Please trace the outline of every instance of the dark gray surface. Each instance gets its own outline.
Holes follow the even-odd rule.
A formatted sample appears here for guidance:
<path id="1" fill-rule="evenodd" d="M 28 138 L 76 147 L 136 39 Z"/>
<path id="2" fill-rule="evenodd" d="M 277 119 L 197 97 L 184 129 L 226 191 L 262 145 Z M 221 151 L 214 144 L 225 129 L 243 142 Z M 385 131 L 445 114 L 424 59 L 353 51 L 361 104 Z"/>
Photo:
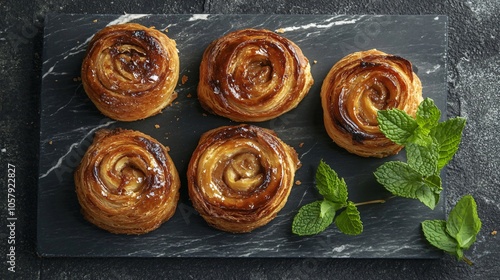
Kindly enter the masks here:
<path id="1" fill-rule="evenodd" d="M 43 256 L 126 256 L 159 257 L 313 257 L 336 258 L 437 258 L 442 254 L 427 243 L 421 232 L 420 222 L 427 219 L 444 219 L 444 197 L 433 211 L 418 201 L 396 198 L 382 204 L 359 207 L 365 228 L 363 234 L 353 237 L 342 234 L 333 226 L 321 234 L 311 237 L 296 237 L 291 232 L 291 222 L 299 207 L 320 198 L 313 182 L 315 168 L 322 158 L 347 181 L 350 199 L 356 202 L 385 198 L 391 196 L 375 180 L 373 173 L 384 161 L 405 159 L 403 154 L 383 159 L 368 159 L 350 154 L 334 145 L 324 130 L 319 94 L 322 82 L 332 65 L 350 52 L 366 49 L 366 45 L 409 59 L 413 64 L 423 84 L 424 97 L 431 97 L 442 110 L 446 109 L 445 79 L 446 25 L 446 16 L 400 16 L 258 15 L 65 15 L 53 14 L 45 19 L 41 101 L 40 170 L 38 194 L 38 253 Z M 94 132 L 99 128 L 122 127 L 141 131 L 154 137 L 170 148 L 170 154 L 181 176 L 181 186 L 187 185 L 185 176 L 189 159 L 202 133 L 219 126 L 236 124 L 228 119 L 204 113 L 196 97 L 198 70 L 204 49 L 213 40 L 231 31 L 250 27 L 273 30 L 282 29 L 285 36 L 297 44 L 312 63 L 311 73 L 316 81 L 309 93 L 296 109 L 273 120 L 255 124 L 275 130 L 281 139 L 296 149 L 302 164 L 295 178 L 303 183 L 293 188 L 286 205 L 269 225 L 248 234 L 229 234 L 211 228 L 196 214 L 189 201 L 186 187 L 181 188 L 181 197 L 176 215 L 156 231 L 143 236 L 114 235 L 98 229 L 82 219 L 74 190 L 73 172 L 91 141 Z M 159 115 L 137 122 L 118 122 L 105 118 L 88 99 L 79 81 L 72 80 L 78 76 L 87 42 L 98 31 L 109 24 L 135 22 L 162 30 L 168 27 L 168 35 L 176 41 L 181 63 L 181 76 L 186 75 L 190 79 L 176 88 L 179 97 Z"/>
<path id="2" fill-rule="evenodd" d="M 16 274 L 8 274 L 5 265 L 0 272 L 1 279 L 130 279 L 145 278 L 204 279 L 222 278 L 259 279 L 400 279 L 498 279 L 500 272 L 498 264 L 500 248 L 499 237 L 490 234 L 500 228 L 500 177 L 497 169 L 500 164 L 499 138 L 496 127 L 499 114 L 500 98 L 498 94 L 500 70 L 499 27 L 500 3 L 495 0 L 453 0 L 437 3 L 431 0 L 420 1 L 398 0 L 363 1 L 352 3 L 341 1 L 318 1 L 314 2 L 256 0 L 248 3 L 223 1 L 149 1 L 144 3 L 137 1 L 120 1 L 88 3 L 65 0 L 27 2 L 8 0 L 0 4 L 0 117 L 0 155 L 1 167 L 10 162 L 17 166 L 18 203 Z M 449 256 L 436 260 L 266 259 L 200 259 L 196 258 L 150 259 L 92 259 L 38 258 L 35 253 L 36 219 L 36 200 L 38 137 L 38 107 L 41 75 L 42 19 L 47 12 L 86 13 L 120 13 L 124 11 L 128 13 L 314 13 L 341 14 L 445 14 L 449 16 L 448 77 L 448 116 L 462 115 L 469 118 L 461 148 L 448 169 L 448 190 L 446 202 L 447 212 L 463 194 L 470 193 L 476 198 L 483 227 L 474 246 L 465 254 L 476 263 L 472 268 L 457 262 Z M 6 231 L 4 227 L 6 211 L 2 210 L 0 216 L 2 226 L 0 247 L 2 255 L 6 254 Z M 6 195 L 4 191 L 0 195 L 1 210 L 6 208 Z M 2 167 L 1 187 L 5 186 L 6 168 Z"/>

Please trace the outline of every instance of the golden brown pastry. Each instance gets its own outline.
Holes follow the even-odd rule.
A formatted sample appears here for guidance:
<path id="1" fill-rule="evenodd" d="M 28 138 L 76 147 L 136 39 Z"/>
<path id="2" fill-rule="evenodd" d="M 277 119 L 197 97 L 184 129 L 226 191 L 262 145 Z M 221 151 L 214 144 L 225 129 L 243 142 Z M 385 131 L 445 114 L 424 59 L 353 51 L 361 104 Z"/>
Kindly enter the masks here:
<path id="1" fill-rule="evenodd" d="M 189 164 L 187 174 L 189 195 L 194 207 L 211 226 L 221 230 L 236 233 L 249 232 L 270 222 L 282 208 L 286 202 L 294 182 L 295 171 L 301 166 L 295 150 L 280 140 L 272 130 L 261 128 L 256 126 L 243 124 L 244 125 L 219 127 L 203 134 Z"/>
<path id="2" fill-rule="evenodd" d="M 422 99 L 422 88 L 420 80 L 413 72 L 411 62 L 402 58 L 373 49 L 367 51 L 355 52 L 343 58 L 333 66 L 324 80 L 321 90 L 321 96 L 325 128 L 330 136 L 338 145 L 355 154 L 367 157 L 383 157 L 395 154 L 401 150 L 402 146 L 395 144 L 384 136 L 378 127 L 377 114 L 378 110 L 384 110 L 396 108 L 404 111 L 410 115 L 415 116 L 417 108 Z"/>
<path id="3" fill-rule="evenodd" d="M 178 96 L 175 89 L 179 76 L 179 60 L 175 41 L 169 38 L 163 32 L 134 23 L 127 23 L 109 26 L 96 33 L 90 42 L 82 65 L 81 76 L 84 89 L 91 100 L 103 114 L 113 119 L 123 121 L 133 121 L 146 118 L 158 113 Z"/>
<path id="4" fill-rule="evenodd" d="M 88 149 L 74 175 L 76 191 L 84 218 L 99 227 L 113 233 L 122 234 L 141 234 L 149 232 L 157 228 L 174 214 L 179 197 L 180 182 L 178 173 L 168 153 L 168 149 L 154 139 L 149 136 L 137 131 L 117 129 L 113 130 L 102 129 L 96 132 L 92 144 Z"/>
<path id="5" fill-rule="evenodd" d="M 240 122 L 258 122 L 272 119 L 295 108 L 306 95 L 313 83 L 309 62 L 298 46 L 289 40 L 273 32 L 267 30 L 245 29 L 230 33 L 212 42 L 204 52 L 200 68 L 200 79 L 198 87 L 198 98 L 203 108 L 212 113 Z"/>

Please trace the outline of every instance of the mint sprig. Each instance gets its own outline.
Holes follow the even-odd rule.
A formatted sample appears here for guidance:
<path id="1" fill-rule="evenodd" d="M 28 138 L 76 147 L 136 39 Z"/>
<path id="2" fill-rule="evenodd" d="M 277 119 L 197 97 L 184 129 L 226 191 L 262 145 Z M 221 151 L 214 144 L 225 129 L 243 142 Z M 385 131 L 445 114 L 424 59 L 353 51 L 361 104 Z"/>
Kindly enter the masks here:
<path id="1" fill-rule="evenodd" d="M 399 196 L 417 199 L 433 210 L 439 201 L 440 194 L 442 190 L 440 172 L 445 165 L 451 160 L 458 149 L 465 124 L 465 119 L 460 117 L 453 118 L 440 123 L 441 112 L 432 99 L 426 98 L 418 107 L 415 119 L 403 111 L 398 109 L 382 110 L 378 112 L 378 120 L 380 129 L 388 139 L 400 145 L 404 145 L 407 153 L 407 163 L 397 162 L 388 162 L 379 167 L 374 173 L 377 181 L 393 194 Z"/>
<path id="2" fill-rule="evenodd" d="M 477 234 L 478 234 L 481 228 L 481 221 L 478 216 L 476 203 L 474 199 L 471 195 L 465 195 L 456 204 L 449 214 L 447 221 L 441 220 L 427 220 L 422 222 L 422 229 L 426 238 L 430 244 L 440 249 L 457 257 L 458 260 L 462 260 L 471 265 L 473 265 L 471 261 L 465 257 L 463 251 L 469 249 L 471 245 L 475 242 Z"/>
<path id="3" fill-rule="evenodd" d="M 322 159 L 318 166 L 316 174 L 316 185 L 320 193 L 323 197 L 323 200 L 315 201 L 301 207 L 294 218 L 292 225 L 292 233 L 302 236 L 318 234 L 326 229 L 334 222 L 341 232 L 350 235 L 358 235 L 363 231 L 363 227 L 359 212 L 356 207 L 356 204 L 348 200 L 348 195 L 347 186 L 344 180 L 338 177 L 337 173 L 332 169 Z M 336 211 L 344 209 L 337 217 Z"/>

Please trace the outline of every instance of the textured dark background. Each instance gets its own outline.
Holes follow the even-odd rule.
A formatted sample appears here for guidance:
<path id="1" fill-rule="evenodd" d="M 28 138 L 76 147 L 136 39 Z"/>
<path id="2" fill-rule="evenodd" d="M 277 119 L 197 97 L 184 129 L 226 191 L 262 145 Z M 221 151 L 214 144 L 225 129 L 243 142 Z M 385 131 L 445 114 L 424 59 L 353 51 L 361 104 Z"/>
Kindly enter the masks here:
<path id="1" fill-rule="evenodd" d="M 500 279 L 500 236 L 491 233 L 500 229 L 500 136 L 496 129 L 500 116 L 500 44 L 500 0 L 450 0 L 446 1 L 374 0 L 357 1 L 353 3 L 338 0 L 320 1 L 274 1 L 270 0 L 236 1 L 197 1 L 193 0 L 171 1 L 130 1 L 120 0 L 95 2 L 67 0 L 34 1 L 2 0 L 0 7 L 0 192 L 0 279 L 232 279 L 400 279 Z M 476 263 L 471 268 L 447 255 L 437 260 L 370 260 L 348 259 L 167 259 L 91 259 L 39 258 L 36 254 L 36 201 L 39 123 L 39 100 L 41 61 L 44 15 L 50 12 L 74 13 L 209 13 L 352 14 L 441 14 L 449 16 L 448 77 L 448 116 L 466 116 L 468 120 L 461 148 L 448 168 L 447 212 L 462 195 L 469 193 L 475 197 L 483 225 L 476 244 L 465 254 Z M 16 251 L 16 273 L 8 273 L 5 257 L 7 253 L 6 203 L 7 163 L 16 165 L 17 204 Z"/>

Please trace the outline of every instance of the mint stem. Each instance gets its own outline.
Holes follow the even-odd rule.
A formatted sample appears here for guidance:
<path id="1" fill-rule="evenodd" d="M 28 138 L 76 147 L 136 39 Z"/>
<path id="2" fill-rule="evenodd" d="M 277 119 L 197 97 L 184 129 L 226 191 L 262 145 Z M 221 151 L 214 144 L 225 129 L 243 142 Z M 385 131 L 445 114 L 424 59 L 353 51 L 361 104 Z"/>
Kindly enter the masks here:
<path id="1" fill-rule="evenodd" d="M 389 197 L 385 199 L 372 200 L 363 202 L 356 203 L 353 205 L 358 206 L 371 204 L 384 203 L 390 199 L 395 197 L 396 196 L 393 196 Z"/>
<path id="2" fill-rule="evenodd" d="M 469 266 L 473 266 L 474 264 L 472 261 L 467 258 L 468 257 L 463 256 L 463 261 L 467 263 Z"/>

